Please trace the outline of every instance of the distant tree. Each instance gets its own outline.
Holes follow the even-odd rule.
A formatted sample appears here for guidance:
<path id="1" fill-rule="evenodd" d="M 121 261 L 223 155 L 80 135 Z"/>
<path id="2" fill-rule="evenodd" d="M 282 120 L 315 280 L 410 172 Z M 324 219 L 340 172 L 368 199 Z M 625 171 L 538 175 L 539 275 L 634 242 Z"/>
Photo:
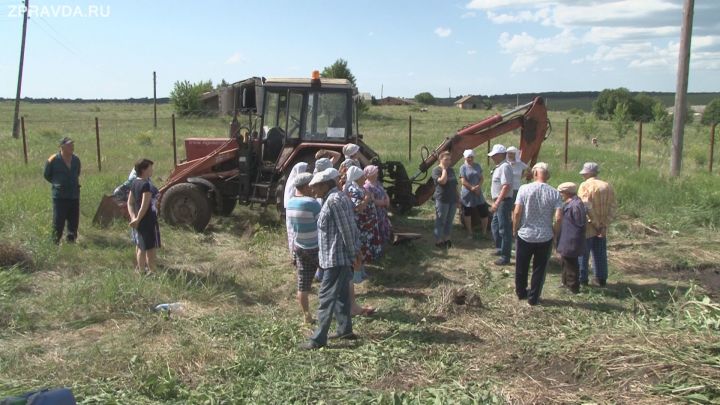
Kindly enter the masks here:
<path id="1" fill-rule="evenodd" d="M 615 89 L 604 89 L 593 103 L 593 112 L 599 119 L 609 119 L 613 117 L 617 105 L 623 103 L 628 104 L 631 99 L 631 95 L 628 89 L 624 88 L 619 88 Z"/>
<path id="2" fill-rule="evenodd" d="M 716 98 L 711 101 L 706 107 L 702 116 L 701 123 L 705 125 L 711 125 L 714 123 L 720 123 L 720 98 Z"/>
<path id="3" fill-rule="evenodd" d="M 228 87 L 231 85 L 223 78 L 219 84 L 217 85 L 217 89 L 227 87 Z"/>
<path id="4" fill-rule="evenodd" d="M 321 77 L 331 78 L 346 79 L 350 81 L 353 86 L 356 86 L 356 80 L 350 69 L 348 67 L 348 62 L 341 58 L 336 60 L 333 64 L 324 68 L 321 73 Z"/>
<path id="5" fill-rule="evenodd" d="M 627 103 L 619 103 L 616 107 L 612 117 L 612 126 L 616 133 L 619 138 L 624 138 L 624 137 L 633 125 L 629 112 L 629 108 Z"/>
<path id="6" fill-rule="evenodd" d="M 415 101 L 422 104 L 429 105 L 434 105 L 436 101 L 434 96 L 429 92 L 423 92 L 414 96 Z"/>
<path id="7" fill-rule="evenodd" d="M 673 118 L 659 102 L 653 108 L 653 122 L 651 128 L 651 135 L 653 139 L 666 143 L 672 136 Z"/>
<path id="8" fill-rule="evenodd" d="M 585 116 L 578 121 L 579 129 L 580 133 L 588 140 L 596 136 L 599 128 L 598 120 L 593 115 L 589 114 L 590 115 Z"/>
<path id="9" fill-rule="evenodd" d="M 372 96 L 371 99 L 371 105 L 375 106 L 378 105 L 378 101 L 375 96 Z"/>
<path id="10" fill-rule="evenodd" d="M 197 115 L 198 114 L 203 115 L 207 113 L 202 107 L 200 100 L 202 94 L 213 90 L 213 86 L 211 80 L 192 83 L 186 80 L 184 81 L 176 81 L 170 95 L 171 102 L 173 103 L 175 111 L 181 116 Z"/>
<path id="11" fill-rule="evenodd" d="M 634 121 L 650 122 L 653 118 L 653 109 L 656 104 L 660 104 L 659 100 L 644 93 L 639 93 L 630 99 L 628 104 L 630 117 Z"/>

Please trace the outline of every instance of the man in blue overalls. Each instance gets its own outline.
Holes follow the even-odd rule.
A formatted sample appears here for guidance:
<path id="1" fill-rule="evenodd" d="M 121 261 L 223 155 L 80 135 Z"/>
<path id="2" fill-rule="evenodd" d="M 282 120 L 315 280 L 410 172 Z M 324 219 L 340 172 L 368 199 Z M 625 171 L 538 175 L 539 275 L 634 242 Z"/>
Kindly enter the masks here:
<path id="1" fill-rule="evenodd" d="M 45 164 L 44 173 L 45 179 L 51 183 L 53 206 L 53 234 L 55 243 L 59 244 L 66 222 L 67 224 L 67 242 L 72 243 L 76 241 L 79 222 L 79 201 L 80 189 L 79 178 L 81 171 L 81 161 L 74 153 L 74 141 L 68 137 L 64 137 L 59 144 L 59 152 L 50 156 Z"/>

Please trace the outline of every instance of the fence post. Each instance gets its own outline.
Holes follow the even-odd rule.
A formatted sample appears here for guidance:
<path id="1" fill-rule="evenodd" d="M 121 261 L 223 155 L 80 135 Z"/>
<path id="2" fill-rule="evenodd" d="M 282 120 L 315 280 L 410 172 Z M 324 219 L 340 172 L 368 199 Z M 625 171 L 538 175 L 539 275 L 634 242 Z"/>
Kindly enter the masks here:
<path id="1" fill-rule="evenodd" d="M 408 160 L 410 163 L 411 159 L 412 141 L 412 117 L 413 116 L 409 115 L 409 119 L 408 136 Z"/>
<path id="2" fill-rule="evenodd" d="M 28 162 L 28 153 L 26 137 L 26 133 L 25 126 L 24 117 L 23 115 L 20 119 L 21 125 L 22 138 L 23 146 L 24 162 L 27 166 Z"/>
<path id="3" fill-rule="evenodd" d="M 712 173 L 713 167 L 714 151 L 715 135 L 716 123 L 713 123 L 712 127 L 711 128 L 710 145 L 709 160 L 709 173 Z M 24 129 L 23 132 L 24 134 Z"/>
<path id="4" fill-rule="evenodd" d="M 638 137 L 637 156 L 637 164 L 638 170 L 641 166 L 642 143 L 643 131 L 643 122 L 639 121 Z"/>
<path id="5" fill-rule="evenodd" d="M 566 118 L 565 124 L 565 128 L 564 149 L 564 162 L 565 168 L 567 171 L 568 161 L 568 152 L 569 132 L 569 118 Z"/>
<path id="6" fill-rule="evenodd" d="M 487 156 L 486 154 L 487 162 L 487 167 L 491 166 L 490 165 L 490 156 L 489 156 L 491 149 L 490 139 L 488 139 L 487 144 Z"/>
<path id="7" fill-rule="evenodd" d="M 100 140 L 99 123 L 98 119 L 96 116 L 95 119 L 95 125 L 96 139 L 97 161 L 98 166 L 98 170 L 100 173 L 102 169 L 101 164 Z"/>
<path id="8" fill-rule="evenodd" d="M 177 161 L 176 140 L 176 131 L 175 118 L 175 114 L 172 114 L 171 120 L 172 126 L 172 135 L 173 153 L 174 169 L 177 165 Z"/>

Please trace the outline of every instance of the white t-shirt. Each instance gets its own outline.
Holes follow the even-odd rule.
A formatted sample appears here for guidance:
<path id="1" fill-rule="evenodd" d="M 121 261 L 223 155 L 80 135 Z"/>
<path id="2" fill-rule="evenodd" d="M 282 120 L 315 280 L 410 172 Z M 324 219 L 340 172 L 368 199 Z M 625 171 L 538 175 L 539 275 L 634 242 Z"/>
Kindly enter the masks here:
<path id="1" fill-rule="evenodd" d="M 515 205 L 522 205 L 523 209 L 521 217 L 521 225 L 518 231 L 518 237 L 529 243 L 540 243 L 550 241 L 553 237 L 553 217 L 556 210 L 562 208 L 563 203 L 559 192 L 554 188 L 545 183 L 532 182 L 534 183 L 522 185 L 519 189 L 515 203 Z"/>
<path id="2" fill-rule="evenodd" d="M 492 173 L 491 192 L 491 198 L 496 199 L 499 195 L 503 185 L 509 184 L 512 189 L 513 181 L 513 176 L 512 169 L 510 165 L 506 160 L 497 165 Z M 506 197 L 513 197 L 509 193 Z"/>

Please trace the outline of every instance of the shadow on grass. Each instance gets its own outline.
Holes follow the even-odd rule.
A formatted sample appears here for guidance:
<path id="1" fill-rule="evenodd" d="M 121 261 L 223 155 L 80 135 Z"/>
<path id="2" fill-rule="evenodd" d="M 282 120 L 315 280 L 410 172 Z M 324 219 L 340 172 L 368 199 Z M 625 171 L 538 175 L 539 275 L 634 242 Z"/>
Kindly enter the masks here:
<path id="1" fill-rule="evenodd" d="M 369 298 L 398 298 L 411 299 L 420 302 L 424 302 L 428 300 L 428 294 L 409 288 L 382 288 L 375 290 L 367 291 L 362 297 Z"/>
<path id="2" fill-rule="evenodd" d="M 396 332 L 392 338 L 403 341 L 408 340 L 418 343 L 433 344 L 442 344 L 440 345 L 453 344 L 483 343 L 483 339 L 473 334 L 457 330 L 452 330 L 450 329 L 444 330 L 437 328 L 428 329 L 422 330 L 407 330 Z"/>
<path id="3" fill-rule="evenodd" d="M 542 306 L 551 307 L 569 307 L 605 313 L 624 312 L 628 309 L 622 306 L 605 302 L 598 303 L 586 302 L 577 302 L 559 299 L 542 299 L 541 302 Z"/>
<path id="4" fill-rule="evenodd" d="M 206 274 L 201 274 L 178 269 L 166 266 L 163 270 L 171 277 L 175 280 L 189 285 L 192 284 L 213 287 L 220 291 L 232 293 L 242 304 L 250 305 L 257 304 L 270 304 L 275 302 L 267 297 L 261 298 L 249 296 L 244 287 L 239 284 L 231 277 L 213 272 Z"/>
<path id="5" fill-rule="evenodd" d="M 448 319 L 442 316 L 436 315 L 413 313 L 397 309 L 393 309 L 386 312 L 384 310 L 377 313 L 370 319 L 379 320 L 396 323 L 411 324 L 435 324 L 444 322 Z"/>
<path id="6" fill-rule="evenodd" d="M 642 302 L 653 302 L 655 301 L 665 303 L 669 300 L 671 296 L 675 297 L 683 295 L 688 291 L 688 287 L 678 285 L 659 282 L 646 284 L 637 284 L 625 282 L 620 282 L 616 283 L 609 283 L 603 288 L 597 288 L 597 292 L 605 296 L 621 300 L 625 300 L 634 298 Z"/>

